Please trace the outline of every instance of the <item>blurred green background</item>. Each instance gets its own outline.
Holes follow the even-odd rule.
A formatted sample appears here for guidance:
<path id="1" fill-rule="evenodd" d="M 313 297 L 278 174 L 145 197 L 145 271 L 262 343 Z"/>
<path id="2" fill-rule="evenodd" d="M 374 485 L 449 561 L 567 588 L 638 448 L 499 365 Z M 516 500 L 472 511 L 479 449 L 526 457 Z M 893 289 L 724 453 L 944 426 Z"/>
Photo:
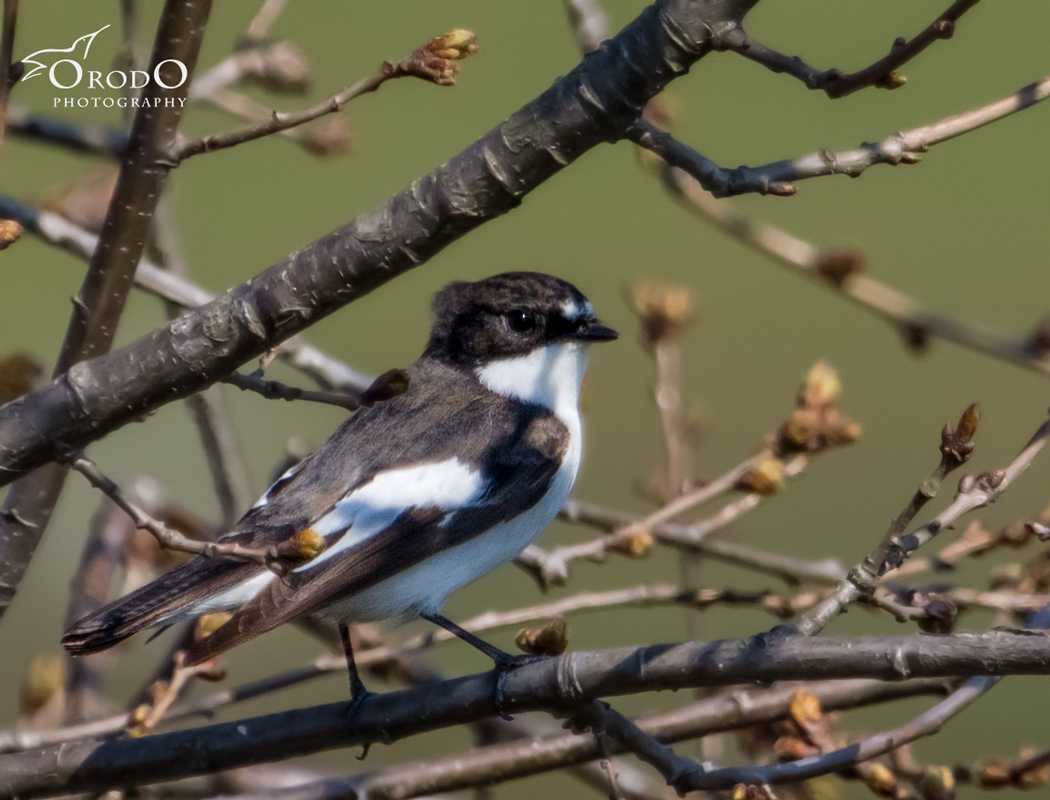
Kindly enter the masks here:
<path id="1" fill-rule="evenodd" d="M 686 399 L 702 421 L 695 475 L 711 479 L 738 462 L 790 412 L 796 387 L 810 365 L 823 357 L 842 373 L 845 410 L 865 427 L 856 445 L 822 456 L 779 496 L 736 524 L 727 534 L 735 540 L 803 557 L 860 560 L 936 462 L 939 428 L 975 400 L 985 410 L 972 466 L 976 471 L 1004 467 L 1043 419 L 1050 397 L 1047 378 L 937 340 L 921 358 L 909 353 L 891 327 L 698 222 L 669 199 L 626 144 L 598 147 L 526 198 L 522 206 L 308 331 L 310 341 L 366 372 L 408 365 L 420 352 L 429 328 L 429 297 L 446 282 L 520 268 L 547 271 L 576 283 L 623 338 L 594 352 L 587 391 L 587 445 L 577 496 L 637 511 L 651 509 L 634 488 L 663 463 L 659 424 L 650 398 L 653 371 L 624 290 L 643 277 L 689 287 L 698 317 L 683 341 Z M 192 159 L 172 174 L 168 187 L 183 248 L 196 281 L 221 292 L 372 207 L 460 151 L 575 65 L 580 59 L 560 2 L 402 1 L 391 3 L 292 2 L 270 32 L 305 49 L 313 72 L 308 98 L 254 97 L 286 109 L 321 99 L 454 26 L 476 30 L 480 53 L 463 63 L 458 85 L 448 90 L 409 78 L 350 104 L 353 152 L 320 160 L 278 136 Z M 817 244 L 861 249 L 871 274 L 943 313 L 1021 334 L 1050 311 L 1046 249 L 1050 108 L 1040 106 L 933 149 L 917 167 L 875 167 L 858 180 L 835 177 L 803 182 L 793 199 L 745 197 L 736 206 Z M 981 3 L 962 20 L 952 41 L 938 43 L 903 70 L 910 81 L 899 91 L 868 90 L 835 102 L 731 54 L 711 54 L 671 86 L 678 136 L 724 166 L 753 165 L 822 149 L 844 149 L 996 100 L 1049 73 L 1050 6 L 1043 0 Z M 881 56 L 896 36 L 915 34 L 944 9 L 944 0 L 763 0 L 746 20 L 751 36 L 819 67 L 858 68 Z M 58 649 L 70 577 L 98 497 L 74 475 L 0 635 L 0 727 L 17 715 L 17 685 L 34 655 Z M 26 351 L 51 366 L 60 346 L 85 263 L 28 238 L 0 255 L 0 355 Z M 89 452 L 115 480 L 155 477 L 171 497 L 212 517 L 218 513 L 195 429 L 180 403 L 93 446 Z M 1050 746 L 1050 723 L 1031 709 L 1031 696 L 1046 697 L 1046 682 L 1021 677 L 1007 681 L 916 752 L 921 759 L 953 763 L 1016 753 L 1020 745 Z M 292 435 L 318 446 L 343 417 L 337 409 L 268 401 L 227 389 L 254 485 L 261 493 Z M 118 4 L 39 0 L 22 5 L 15 56 L 65 44 L 109 22 L 88 59 L 103 70 L 120 48 Z M 0 191 L 39 203 L 59 197 L 104 162 L 9 137 L 0 160 Z M 597 613 L 570 619 L 575 649 L 680 640 L 686 636 L 684 611 Z M 230 681 L 240 683 L 310 661 L 320 650 L 314 639 L 287 627 L 229 655 Z M 679 579 L 675 554 L 662 549 L 647 560 L 575 565 L 570 585 L 548 595 Z M 507 566 L 453 596 L 445 612 L 453 618 L 540 602 L 532 580 Z M 991 526 L 1034 516 L 1050 502 L 1050 459 L 1044 457 L 997 505 L 980 513 Z M 206 68 L 227 55 L 258 5 L 226 0 L 214 8 L 198 67 Z M 340 675 L 236 709 L 237 715 L 346 698 L 345 678 Z M 468 745 L 467 732 L 451 732 L 373 750 L 367 769 Z M 38 80 L 16 87 L 12 103 L 82 122 L 121 123 L 115 110 L 49 111 L 54 89 Z M 772 624 L 757 610 L 708 611 L 704 628 L 709 637 L 746 636 Z M 133 642 L 111 679 L 116 698 L 140 682 L 164 648 Z M 118 340 L 126 343 L 164 323 L 163 308 L 153 297 L 132 295 Z M 238 127 L 240 122 L 209 108 L 191 107 L 182 128 L 191 137 Z M 781 589 L 775 582 L 713 563 L 705 569 L 706 585 Z M 467 647 L 446 645 L 432 661 L 448 676 L 487 668 Z M 904 631 L 886 618 L 857 610 L 833 624 L 830 633 Z M 866 731 L 902 722 L 930 701 L 915 701 L 855 717 Z M 501 788 L 502 798 L 573 787 L 557 776 Z M 604 0 L 612 32 L 636 17 L 643 2 Z M 540 544 L 579 542 L 594 532 L 555 523 Z M 615 701 L 628 712 L 686 699 L 644 696 Z M 142 41 L 149 44 L 161 3 L 141 2 Z M 360 769 L 344 751 L 316 759 L 343 770 Z M 985 559 L 959 576 L 981 588 L 989 563 Z M 963 627 L 984 627 L 991 617 L 973 613 Z M 275 367 L 272 376 L 298 382 L 299 376 Z M 511 648 L 512 631 L 489 638 Z"/>

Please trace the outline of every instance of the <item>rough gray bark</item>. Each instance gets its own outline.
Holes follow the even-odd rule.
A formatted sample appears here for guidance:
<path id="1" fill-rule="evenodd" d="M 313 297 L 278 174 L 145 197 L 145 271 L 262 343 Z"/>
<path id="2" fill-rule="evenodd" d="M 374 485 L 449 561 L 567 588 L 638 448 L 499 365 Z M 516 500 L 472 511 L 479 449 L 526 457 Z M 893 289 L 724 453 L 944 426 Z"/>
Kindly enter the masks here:
<path id="1" fill-rule="evenodd" d="M 749 639 L 578 652 L 517 669 L 506 680 L 506 708 L 513 713 L 540 710 L 566 714 L 599 697 L 659 690 L 784 680 L 862 678 L 890 680 L 981 675 L 1050 674 L 1050 638 L 1045 633 L 996 631 L 982 634 L 924 635 L 884 638 L 809 637 L 766 634 Z M 137 739 L 72 742 L 0 756 L 0 800 L 100 791 L 121 786 L 169 780 L 371 742 L 392 742 L 407 736 L 493 716 L 493 675 L 487 673 L 372 697 L 348 724 L 348 701 Z"/>

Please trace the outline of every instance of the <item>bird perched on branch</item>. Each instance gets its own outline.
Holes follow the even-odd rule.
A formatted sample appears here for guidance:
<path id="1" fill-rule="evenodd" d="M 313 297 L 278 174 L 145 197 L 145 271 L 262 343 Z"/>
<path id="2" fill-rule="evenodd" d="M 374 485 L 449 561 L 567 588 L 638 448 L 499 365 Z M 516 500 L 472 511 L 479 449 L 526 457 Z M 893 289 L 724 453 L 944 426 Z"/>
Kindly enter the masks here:
<path id="1" fill-rule="evenodd" d="M 507 273 L 474 283 L 452 283 L 434 297 L 434 325 L 424 355 L 412 366 L 407 392 L 352 415 L 318 450 L 281 476 L 220 542 L 288 555 L 281 564 L 199 556 L 77 622 L 63 635 L 63 647 L 75 654 L 90 654 L 110 647 L 140 631 L 221 611 L 234 611 L 230 620 L 194 645 L 185 656 L 187 665 L 198 664 L 299 616 L 315 614 L 338 622 L 348 666 L 354 712 L 368 694 L 356 671 L 347 623 L 420 616 L 451 631 L 492 658 L 496 668 L 496 708 L 503 716 L 503 684 L 507 671 L 533 657 L 511 656 L 479 639 L 439 614 L 449 593 L 515 557 L 547 527 L 567 497 L 579 469 L 582 442 L 578 403 L 588 344 L 616 339 L 616 332 L 598 322 L 590 302 L 571 284 L 547 274 Z"/>

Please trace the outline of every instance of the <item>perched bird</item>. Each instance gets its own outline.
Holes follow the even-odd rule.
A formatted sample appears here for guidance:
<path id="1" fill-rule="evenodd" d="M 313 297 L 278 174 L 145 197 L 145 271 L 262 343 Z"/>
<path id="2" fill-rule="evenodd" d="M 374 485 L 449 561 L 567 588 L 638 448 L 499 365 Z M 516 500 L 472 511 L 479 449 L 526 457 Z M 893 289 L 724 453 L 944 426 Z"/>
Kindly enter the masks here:
<path id="1" fill-rule="evenodd" d="M 450 593 L 515 557 L 547 527 L 566 499 L 579 469 L 582 443 L 578 403 L 588 344 L 616 339 L 616 332 L 597 321 L 591 303 L 571 284 L 546 274 L 515 272 L 472 283 L 454 282 L 434 296 L 434 325 L 424 355 L 411 367 L 409 388 L 403 394 L 355 413 L 316 451 L 284 474 L 220 541 L 260 549 L 298 541 L 313 542 L 309 559 L 280 574 L 260 563 L 199 556 L 72 625 L 61 642 L 73 654 L 90 654 L 110 647 L 143 629 L 233 610 L 230 620 L 189 649 L 186 664 L 200 663 L 301 615 L 315 614 L 338 622 L 348 665 L 354 710 L 368 694 L 356 672 L 346 623 L 420 616 L 447 629 L 493 658 L 497 670 L 496 706 L 502 716 L 505 672 L 530 657 L 508 655 L 467 632 L 439 613 Z"/>

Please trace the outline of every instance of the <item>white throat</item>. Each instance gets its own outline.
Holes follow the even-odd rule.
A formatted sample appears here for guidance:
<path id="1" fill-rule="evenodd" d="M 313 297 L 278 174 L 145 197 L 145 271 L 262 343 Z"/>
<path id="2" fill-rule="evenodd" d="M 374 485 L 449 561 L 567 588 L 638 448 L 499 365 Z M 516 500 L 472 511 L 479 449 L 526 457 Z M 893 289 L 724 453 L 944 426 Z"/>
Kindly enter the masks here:
<path id="1" fill-rule="evenodd" d="M 477 377 L 488 389 L 504 396 L 549 408 L 574 431 L 579 427 L 579 392 L 586 365 L 586 346 L 579 342 L 563 342 L 538 348 L 526 355 L 495 360 L 476 370 Z"/>

